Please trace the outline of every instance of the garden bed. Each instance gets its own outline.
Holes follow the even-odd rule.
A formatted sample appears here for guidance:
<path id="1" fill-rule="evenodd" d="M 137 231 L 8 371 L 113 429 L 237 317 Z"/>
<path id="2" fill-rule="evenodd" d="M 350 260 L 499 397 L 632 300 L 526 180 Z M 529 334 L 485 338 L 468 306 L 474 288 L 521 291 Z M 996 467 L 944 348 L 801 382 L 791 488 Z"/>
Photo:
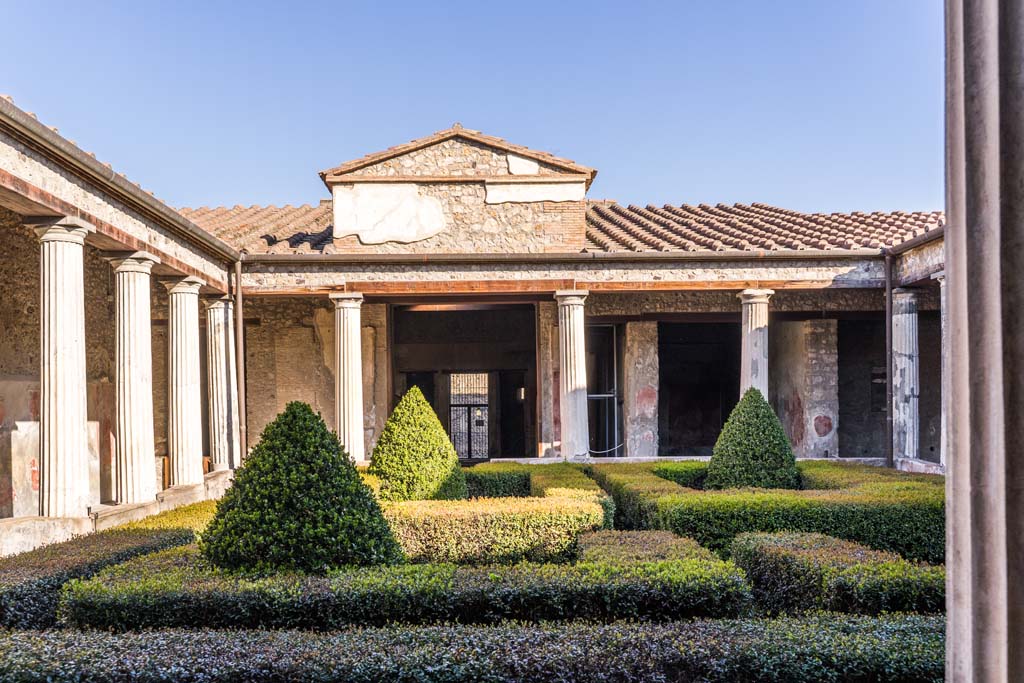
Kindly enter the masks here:
<path id="1" fill-rule="evenodd" d="M 193 545 L 141 557 L 103 571 L 89 580 L 69 582 L 62 595 L 60 611 L 62 621 L 71 626 L 119 630 L 170 627 L 332 629 L 351 624 L 376 625 L 391 623 L 492 623 L 507 619 L 533 621 L 579 619 L 606 621 L 621 619 L 667 620 L 706 616 L 728 617 L 742 615 L 750 606 L 750 590 L 742 572 L 735 565 L 700 553 L 700 548 L 690 548 L 690 557 L 652 561 L 586 561 L 575 564 L 525 564 L 478 567 L 439 564 L 341 569 L 323 577 L 286 573 L 257 577 L 210 568 Z"/>
<path id="2" fill-rule="evenodd" d="M 769 614 L 792 613 L 821 609 L 869 614 L 900 611 L 940 612 L 945 610 L 945 571 L 943 567 L 910 562 L 893 553 L 873 550 L 852 542 L 812 533 L 781 532 L 740 534 L 731 546 L 731 557 L 746 573 L 753 586 L 757 604 Z"/>
<path id="3" fill-rule="evenodd" d="M 670 463 L 599 464 L 587 467 L 590 473 L 615 500 L 617 528 L 665 529 L 694 539 L 710 548 L 725 552 L 736 535 L 746 532 L 800 531 L 821 533 L 862 543 L 876 549 L 896 552 L 906 558 L 936 563 L 943 561 L 945 549 L 943 481 L 941 477 L 907 474 L 879 468 L 841 463 L 799 462 L 804 490 L 738 489 L 707 491 L 692 487 L 701 485 L 703 462 Z"/>
<path id="4" fill-rule="evenodd" d="M 181 681 L 276 683 L 281 681 L 359 683 L 375 681 L 431 681 L 435 683 L 520 683 L 614 681 L 621 683 L 669 681 L 717 683 L 770 680 L 809 683 L 843 681 L 899 681 L 903 683 L 931 683 L 944 680 L 944 618 L 910 615 L 875 618 L 823 613 L 812 617 L 774 620 L 723 620 L 660 624 L 620 623 L 605 625 L 574 623 L 526 625 L 360 628 L 329 633 L 251 630 L 162 630 L 117 634 L 100 631 L 0 632 L 0 679 L 26 683 L 79 680 L 133 683 Z"/>

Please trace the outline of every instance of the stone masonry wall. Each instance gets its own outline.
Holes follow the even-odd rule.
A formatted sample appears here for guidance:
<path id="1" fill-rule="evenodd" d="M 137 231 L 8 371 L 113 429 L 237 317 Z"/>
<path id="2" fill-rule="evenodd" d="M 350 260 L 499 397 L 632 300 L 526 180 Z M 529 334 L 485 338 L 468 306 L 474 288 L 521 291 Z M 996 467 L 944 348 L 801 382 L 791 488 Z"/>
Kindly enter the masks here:
<path id="1" fill-rule="evenodd" d="M 304 401 L 321 414 L 330 429 L 335 429 L 334 308 L 326 298 L 251 298 L 246 301 L 245 317 L 248 322 L 258 318 L 258 323 L 246 322 L 246 382 L 248 447 L 256 445 L 263 429 L 291 401 Z M 389 405 L 387 391 L 387 310 L 384 304 L 364 304 L 361 312 L 364 385 L 364 426 L 366 437 L 366 454 L 370 454 L 386 418 Z"/>

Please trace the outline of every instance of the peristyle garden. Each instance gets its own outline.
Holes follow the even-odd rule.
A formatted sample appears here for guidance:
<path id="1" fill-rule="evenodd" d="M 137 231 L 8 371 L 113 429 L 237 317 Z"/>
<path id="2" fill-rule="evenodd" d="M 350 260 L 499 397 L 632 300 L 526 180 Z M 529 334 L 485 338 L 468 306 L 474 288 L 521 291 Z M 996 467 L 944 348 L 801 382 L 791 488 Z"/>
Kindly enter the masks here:
<path id="1" fill-rule="evenodd" d="M 756 389 L 745 394 L 726 424 L 710 461 L 491 463 L 462 468 L 446 433 L 417 388 L 396 405 L 365 471 L 356 469 L 318 415 L 302 403 L 293 403 L 267 427 L 223 498 L 177 509 L 132 524 L 0 560 L 0 681 L 939 681 L 944 677 L 944 491 L 942 478 L 832 461 L 796 461 L 776 416 Z"/>

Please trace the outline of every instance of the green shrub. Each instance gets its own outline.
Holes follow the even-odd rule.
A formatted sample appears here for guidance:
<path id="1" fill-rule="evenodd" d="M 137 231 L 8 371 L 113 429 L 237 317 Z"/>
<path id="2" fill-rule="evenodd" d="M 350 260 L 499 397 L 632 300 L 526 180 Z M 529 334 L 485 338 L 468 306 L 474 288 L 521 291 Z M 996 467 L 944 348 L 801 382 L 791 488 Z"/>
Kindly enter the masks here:
<path id="1" fill-rule="evenodd" d="M 473 498 L 482 497 L 494 498 L 501 497 L 525 497 L 530 495 L 530 466 L 514 463 L 485 463 L 463 468 L 469 497 Z"/>
<path id="2" fill-rule="evenodd" d="M 192 542 L 195 534 L 189 529 L 170 528 L 157 530 L 115 529 L 76 538 L 0 559 L 0 627 L 25 628 L 45 628 L 54 624 L 59 590 L 69 580 L 91 576 L 106 567 L 140 555 Z"/>
<path id="3" fill-rule="evenodd" d="M 750 606 L 750 591 L 742 572 L 730 562 L 704 558 L 635 563 L 522 564 L 477 567 L 442 564 L 345 568 L 325 577 L 284 573 L 255 578 L 208 567 L 192 545 L 160 553 L 112 567 L 89 580 L 69 583 L 60 607 L 63 622 L 73 626 L 121 630 L 163 627 L 261 628 L 298 628 L 326 631 L 351 624 L 372 625 L 450 621 L 465 623 L 494 623 L 507 619 L 534 621 L 572 619 L 609 620 L 622 619 L 675 619 L 699 616 L 736 616 Z"/>
<path id="4" fill-rule="evenodd" d="M 292 402 L 264 431 L 259 442 L 235 475 L 234 482 L 217 505 L 215 516 L 201 538 L 202 551 L 210 562 L 223 568 L 262 571 L 283 569 L 323 573 L 331 568 L 346 565 L 367 565 L 397 562 L 402 554 L 371 491 L 362 481 L 336 437 L 306 403 Z"/>
<path id="5" fill-rule="evenodd" d="M 653 466 L 652 473 L 657 476 L 687 488 L 696 489 L 704 489 L 708 471 L 708 461 L 677 461 L 675 462 L 661 462 Z"/>
<path id="6" fill-rule="evenodd" d="M 705 488 L 715 489 L 747 487 L 796 489 L 800 482 L 794 454 L 778 418 L 760 391 L 752 387 L 745 393 L 728 418 L 716 442 L 708 466 Z"/>
<path id="7" fill-rule="evenodd" d="M 669 560 L 701 559 L 710 560 L 717 559 L 715 555 L 692 539 L 680 537 L 668 531 L 620 531 L 605 530 L 581 535 L 579 539 L 577 555 L 580 562 L 629 563 Z"/>
<path id="8" fill-rule="evenodd" d="M 430 681 L 434 683 L 534 683 L 615 681 L 619 683 L 675 682 L 680 683 L 750 683 L 760 681 L 815 683 L 866 682 L 935 683 L 944 680 L 944 619 L 938 616 L 894 615 L 879 618 L 832 614 L 800 618 L 599 624 L 572 622 L 486 626 L 454 625 L 349 629 L 330 633 L 253 630 L 166 630 L 116 634 L 96 630 L 0 633 L 0 671 L 5 680 L 35 683 L 70 681 L 102 681 L 106 683 L 164 683 L 174 681 L 277 683 L 284 680 L 299 683 L 368 683 L 372 681 Z"/>
<path id="9" fill-rule="evenodd" d="M 769 613 L 791 612 L 823 609 L 835 611 L 871 614 L 896 611 L 943 612 L 945 603 L 945 572 L 943 567 L 909 562 L 892 553 L 870 549 L 855 543 L 815 533 L 780 532 L 772 534 L 760 533 L 741 534 L 732 542 L 732 559 L 746 571 L 752 583 L 758 604 Z"/>
<path id="10" fill-rule="evenodd" d="M 555 463 L 542 465 L 531 465 L 530 495 L 540 497 L 553 497 L 572 498 L 599 503 L 604 511 L 603 527 L 610 529 L 614 526 L 615 511 L 614 500 L 604 492 L 598 483 L 585 474 L 584 470 L 577 465 L 568 463 Z"/>
<path id="11" fill-rule="evenodd" d="M 517 562 L 522 560 L 543 561 L 564 561 L 572 557 L 577 537 L 582 533 L 602 528 L 604 520 L 604 510 L 597 498 L 549 497 L 512 498 L 483 498 L 464 501 L 412 501 L 384 504 L 384 511 L 393 532 L 411 562 L 443 562 L 480 564 Z"/>
<path id="12" fill-rule="evenodd" d="M 412 386 L 401 399 L 386 422 L 372 454 L 368 473 L 380 479 L 380 499 L 395 501 L 443 499 L 462 499 L 467 497 L 467 484 L 456 451 L 438 418 L 418 387 Z"/>
<path id="13" fill-rule="evenodd" d="M 121 525 L 117 529 L 146 529 L 150 530 L 167 529 L 190 529 L 199 535 L 208 525 L 215 513 L 218 501 L 212 500 L 207 500 L 183 506 L 138 520 Z"/>
<path id="14" fill-rule="evenodd" d="M 944 491 L 941 477 L 908 474 L 843 463 L 801 462 L 798 466 L 805 481 L 826 483 L 845 488 L 797 491 L 753 489 L 706 491 L 689 489 L 655 475 L 670 463 L 603 464 L 590 466 L 591 475 L 615 498 L 617 528 L 665 529 L 698 541 L 701 545 L 717 551 L 726 551 L 735 535 L 746 532 L 800 531 L 821 533 L 866 544 L 872 548 L 896 552 L 909 559 L 941 564 L 945 553 Z"/>

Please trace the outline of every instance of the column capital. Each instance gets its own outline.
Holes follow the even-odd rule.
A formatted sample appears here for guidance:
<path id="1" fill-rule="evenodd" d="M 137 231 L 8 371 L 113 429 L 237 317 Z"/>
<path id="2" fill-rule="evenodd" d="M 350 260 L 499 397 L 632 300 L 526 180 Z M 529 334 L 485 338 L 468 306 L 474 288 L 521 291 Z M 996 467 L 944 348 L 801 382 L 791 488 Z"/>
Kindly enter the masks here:
<path id="1" fill-rule="evenodd" d="M 189 276 L 162 282 L 170 294 L 193 294 L 198 295 L 200 288 L 207 283 L 203 280 L 194 276 Z"/>
<path id="2" fill-rule="evenodd" d="M 153 266 L 160 263 L 160 259 L 150 253 L 142 251 L 136 251 L 134 252 L 112 252 L 104 255 L 112 267 L 115 273 L 133 272 L 146 274 L 150 274 Z"/>
<path id="3" fill-rule="evenodd" d="M 931 279 L 937 281 L 941 286 L 945 286 L 945 281 L 946 275 L 945 270 L 941 270 L 931 275 Z"/>
<path id="4" fill-rule="evenodd" d="M 52 242 L 56 241 L 76 243 L 80 245 L 84 244 L 85 239 L 88 234 L 96 231 L 96 227 L 80 218 L 69 216 L 61 217 L 29 217 L 24 220 L 24 224 L 33 227 L 41 242 Z"/>
<path id="5" fill-rule="evenodd" d="M 233 308 L 233 302 L 230 296 L 222 296 L 204 301 L 205 310 L 229 309 Z"/>
<path id="6" fill-rule="evenodd" d="M 745 289 L 738 293 L 737 297 L 741 300 L 741 304 L 758 304 L 760 303 L 767 304 L 770 298 L 775 292 L 771 289 Z"/>
<path id="7" fill-rule="evenodd" d="M 589 294 L 589 290 L 577 290 L 558 290 L 553 294 L 559 306 L 572 305 L 583 305 L 586 299 Z"/>
<path id="8" fill-rule="evenodd" d="M 329 298 L 333 301 L 336 308 L 359 308 L 363 302 L 363 294 L 358 292 L 338 292 L 329 294 Z"/>

